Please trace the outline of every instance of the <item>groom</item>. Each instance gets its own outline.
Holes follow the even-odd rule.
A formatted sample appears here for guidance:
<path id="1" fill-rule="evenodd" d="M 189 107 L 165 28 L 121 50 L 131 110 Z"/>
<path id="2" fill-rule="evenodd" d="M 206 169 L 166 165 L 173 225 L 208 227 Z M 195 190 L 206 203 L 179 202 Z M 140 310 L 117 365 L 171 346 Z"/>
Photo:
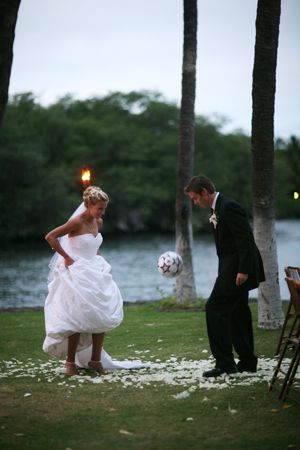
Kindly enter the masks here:
<path id="1" fill-rule="evenodd" d="M 251 313 L 248 303 L 249 291 L 258 287 L 259 283 L 265 280 L 262 260 L 258 249 L 255 243 L 252 231 L 243 208 L 234 200 L 226 197 L 216 191 L 213 182 L 207 177 L 203 175 L 193 176 L 185 188 L 185 192 L 195 204 L 203 208 L 211 208 L 210 221 L 215 240 L 217 254 L 219 261 L 218 274 L 212 291 L 206 305 L 206 317 L 208 337 L 212 353 L 215 359 L 215 368 L 202 373 L 204 377 L 216 377 L 225 373 L 229 374 L 246 371 L 255 372 L 257 367 L 257 358 L 254 353 L 254 345 Z M 235 365 L 233 347 L 239 358 L 239 363 Z"/>

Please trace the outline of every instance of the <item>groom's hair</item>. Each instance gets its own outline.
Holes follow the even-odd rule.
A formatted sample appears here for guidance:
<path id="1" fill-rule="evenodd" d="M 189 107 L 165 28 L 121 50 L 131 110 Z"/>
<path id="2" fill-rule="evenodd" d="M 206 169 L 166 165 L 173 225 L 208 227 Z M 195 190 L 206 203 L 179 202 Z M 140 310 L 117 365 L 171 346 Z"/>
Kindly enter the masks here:
<path id="1" fill-rule="evenodd" d="M 214 183 L 206 176 L 204 175 L 199 175 L 192 177 L 187 185 L 184 189 L 184 191 L 187 195 L 190 192 L 195 192 L 193 193 L 201 194 L 201 193 L 205 187 L 209 193 L 213 193 L 216 191 Z"/>

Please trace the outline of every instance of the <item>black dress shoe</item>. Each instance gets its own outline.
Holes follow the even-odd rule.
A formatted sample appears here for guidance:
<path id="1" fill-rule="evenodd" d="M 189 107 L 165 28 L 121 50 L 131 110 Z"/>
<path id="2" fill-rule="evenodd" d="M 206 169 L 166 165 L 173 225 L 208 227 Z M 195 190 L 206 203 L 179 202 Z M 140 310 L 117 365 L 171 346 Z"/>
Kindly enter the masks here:
<path id="1" fill-rule="evenodd" d="M 212 369 L 204 372 L 203 372 L 202 376 L 206 378 L 212 377 L 216 377 L 220 376 L 225 373 L 228 374 L 236 373 L 238 368 L 234 367 L 230 369 L 221 369 L 216 367 Z"/>

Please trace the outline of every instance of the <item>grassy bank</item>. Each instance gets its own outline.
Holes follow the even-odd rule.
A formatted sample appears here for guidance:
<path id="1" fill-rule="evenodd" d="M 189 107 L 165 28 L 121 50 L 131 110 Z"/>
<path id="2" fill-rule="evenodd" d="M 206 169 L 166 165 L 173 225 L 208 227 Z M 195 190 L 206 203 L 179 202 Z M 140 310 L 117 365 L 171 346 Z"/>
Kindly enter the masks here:
<path id="1" fill-rule="evenodd" d="M 1 341 L 0 346 L 0 447 L 6 450 L 19 449 L 42 450 L 154 449 L 191 449 L 220 450 L 228 447 L 232 450 L 255 449 L 272 450 L 292 448 L 300 448 L 300 442 L 298 425 L 300 416 L 299 407 L 291 401 L 285 405 L 277 401 L 277 392 L 268 393 L 268 383 L 275 361 L 273 356 L 280 331 L 259 331 L 256 325 L 256 305 L 252 304 L 256 349 L 260 363 L 260 369 L 257 374 L 245 374 L 207 382 L 201 378 L 202 370 L 213 364 L 209 349 L 203 311 L 177 311 L 161 312 L 153 305 L 126 306 L 124 322 L 120 327 L 106 336 L 105 349 L 116 359 L 139 359 L 150 363 L 150 367 L 141 370 L 119 371 L 101 378 L 82 370 L 79 377 L 68 379 L 61 372 L 62 362 L 48 357 L 41 350 L 44 334 L 43 311 L 0 312 Z"/>

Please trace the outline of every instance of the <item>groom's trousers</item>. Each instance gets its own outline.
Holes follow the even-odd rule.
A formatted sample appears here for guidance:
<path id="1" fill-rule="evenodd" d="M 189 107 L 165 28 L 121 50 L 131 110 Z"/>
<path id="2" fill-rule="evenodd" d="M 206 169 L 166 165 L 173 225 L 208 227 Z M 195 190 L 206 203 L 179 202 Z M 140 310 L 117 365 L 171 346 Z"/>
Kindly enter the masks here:
<path id="1" fill-rule="evenodd" d="M 238 287 L 234 290 L 225 294 L 218 287 L 217 281 L 206 304 L 206 319 L 208 336 L 211 350 L 216 362 L 216 367 L 226 371 L 230 371 L 236 367 L 234 359 L 233 349 L 235 350 L 240 360 L 244 364 L 252 364 L 256 359 L 254 352 L 254 344 L 251 311 L 248 304 L 249 291 Z"/>

